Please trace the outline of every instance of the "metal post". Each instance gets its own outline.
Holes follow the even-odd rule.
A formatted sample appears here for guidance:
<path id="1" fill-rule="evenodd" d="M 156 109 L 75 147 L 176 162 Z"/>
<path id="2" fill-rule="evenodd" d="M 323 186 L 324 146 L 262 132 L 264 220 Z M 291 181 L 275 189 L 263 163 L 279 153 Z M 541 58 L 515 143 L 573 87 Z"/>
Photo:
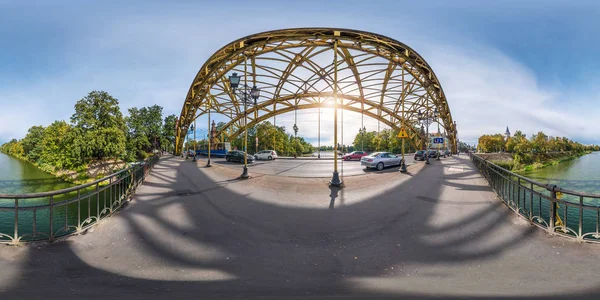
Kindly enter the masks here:
<path id="1" fill-rule="evenodd" d="M 15 208 L 14 217 L 14 235 L 12 243 L 17 244 L 18 238 L 18 223 L 19 209 L 18 198 L 15 198 L 14 201 L 14 210 Z"/>
<path id="2" fill-rule="evenodd" d="M 196 162 L 197 144 L 196 135 L 197 126 L 196 125 L 196 119 L 194 119 L 194 151 L 193 162 Z"/>
<path id="3" fill-rule="evenodd" d="M 404 103 L 405 98 L 404 79 L 404 70 L 402 70 L 402 92 L 401 97 L 402 95 L 401 102 L 402 109 L 401 122 L 401 130 L 406 130 L 404 122 L 405 118 Z M 400 173 L 406 173 L 407 171 L 406 165 L 405 162 L 405 139 L 403 136 L 401 146 L 402 161 L 401 159 Z"/>
<path id="4" fill-rule="evenodd" d="M 208 113 L 208 134 L 209 138 L 208 139 L 208 147 L 207 152 L 208 158 L 207 162 L 206 167 L 212 167 L 211 162 L 211 144 L 212 134 L 211 121 L 210 108 L 209 106 Z"/>
<path id="5" fill-rule="evenodd" d="M 50 196 L 49 213 L 49 241 L 51 242 L 54 240 L 53 225 L 54 204 L 54 196 Z"/>
<path id="6" fill-rule="evenodd" d="M 578 227 L 579 227 L 578 231 L 578 235 L 577 239 L 580 241 L 583 241 L 582 233 L 583 217 L 583 196 L 580 196 L 579 215 Z"/>
<path id="7" fill-rule="evenodd" d="M 551 186 L 547 186 L 547 188 L 551 193 L 551 197 L 553 200 L 551 201 L 550 210 L 550 221 L 548 225 L 548 229 L 549 233 L 553 234 L 556 220 L 557 207 L 557 203 L 555 202 L 556 196 L 555 185 L 549 185 Z M 541 215 L 541 209 L 540 211 L 540 217 Z"/>
<path id="8" fill-rule="evenodd" d="M 361 100 L 361 129 L 360 127 L 361 135 L 361 151 L 365 152 L 364 151 L 364 136 L 366 129 L 364 126 L 364 97 L 362 97 Z"/>
<path id="9" fill-rule="evenodd" d="M 321 102 L 320 97 L 319 95 L 319 99 L 318 116 L 318 157 L 320 160 L 320 125 L 321 107 Z"/>
<path id="10" fill-rule="evenodd" d="M 241 176 L 241 178 L 245 179 L 249 178 L 249 176 L 247 166 L 247 131 L 248 133 L 247 126 L 247 72 L 247 59 L 245 56 L 244 67 L 244 88 L 243 92 L 244 110 L 244 129 L 245 133 L 244 134 L 244 167 L 243 172 Z"/>
<path id="11" fill-rule="evenodd" d="M 338 84 L 337 81 L 337 50 L 338 42 L 337 39 L 334 43 L 334 169 L 333 176 L 329 185 L 338 187 L 342 185 L 342 181 L 340 180 L 339 175 L 337 169 L 337 161 L 338 157 L 337 152 L 338 151 L 337 144 L 337 100 L 338 102 L 337 95 Z"/>
<path id="12" fill-rule="evenodd" d="M 258 116 L 257 105 L 257 101 L 255 98 L 254 103 L 254 120 L 255 138 L 255 154 L 258 153 L 258 137 L 257 124 Z M 255 79 L 254 81 L 254 87 L 256 84 Z"/>
<path id="13" fill-rule="evenodd" d="M 430 126 L 429 119 L 429 111 L 427 111 L 427 113 L 425 121 L 426 127 L 427 125 L 426 132 L 426 144 L 425 146 L 426 150 L 425 154 L 426 158 L 425 162 L 426 164 L 430 164 L 429 155 L 428 150 L 430 141 L 429 132 L 429 124 Z"/>

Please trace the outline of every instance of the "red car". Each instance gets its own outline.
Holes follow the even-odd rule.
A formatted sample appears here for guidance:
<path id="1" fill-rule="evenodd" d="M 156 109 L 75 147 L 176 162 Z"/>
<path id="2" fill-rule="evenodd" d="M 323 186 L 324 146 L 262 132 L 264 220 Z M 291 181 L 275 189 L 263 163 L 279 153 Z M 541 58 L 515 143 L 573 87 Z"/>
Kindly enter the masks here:
<path id="1" fill-rule="evenodd" d="M 350 153 L 348 153 L 342 156 L 342 159 L 347 161 L 356 159 L 357 160 L 361 160 L 362 157 L 368 155 L 366 152 L 362 151 L 354 151 Z"/>

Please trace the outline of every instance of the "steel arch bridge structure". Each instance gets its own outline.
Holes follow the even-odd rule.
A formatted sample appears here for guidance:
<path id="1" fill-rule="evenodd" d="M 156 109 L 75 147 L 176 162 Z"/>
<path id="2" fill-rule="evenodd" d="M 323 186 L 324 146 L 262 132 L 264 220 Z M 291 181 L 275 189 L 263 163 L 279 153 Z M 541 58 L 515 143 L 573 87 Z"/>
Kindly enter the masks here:
<path id="1" fill-rule="evenodd" d="M 227 116 L 231 120 L 217 133 L 233 138 L 244 132 L 244 114 L 247 114 L 248 127 L 277 115 L 296 110 L 323 107 L 343 109 L 358 112 L 375 119 L 395 129 L 406 127 L 412 144 L 421 145 L 425 137 L 419 129 L 418 111 L 430 113 L 437 109 L 440 118 L 433 120 L 444 128 L 450 141 L 452 150 L 456 152 L 456 130 L 442 86 L 432 69 L 418 53 L 399 41 L 374 33 L 347 29 L 327 28 L 298 28 L 271 31 L 250 35 L 227 44 L 212 55 L 199 70 L 188 91 L 176 128 L 176 151 L 182 151 L 184 138 L 191 123 L 198 117 L 210 112 Z M 244 102 L 231 89 L 228 78 L 234 72 L 241 73 L 243 78 L 240 84 L 244 84 L 244 75 L 249 86 L 258 86 L 261 90 L 261 96 L 257 103 L 244 109 Z"/>

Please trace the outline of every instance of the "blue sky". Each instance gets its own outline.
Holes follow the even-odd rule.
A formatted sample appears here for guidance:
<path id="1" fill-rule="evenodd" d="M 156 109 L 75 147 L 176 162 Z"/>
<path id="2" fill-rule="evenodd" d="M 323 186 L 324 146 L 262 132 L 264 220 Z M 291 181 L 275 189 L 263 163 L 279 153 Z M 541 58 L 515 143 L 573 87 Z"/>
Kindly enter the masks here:
<path id="1" fill-rule="evenodd" d="M 446 93 L 452 114 L 459 126 L 459 139 L 474 143 L 480 134 L 503 132 L 507 125 L 513 131 L 519 128 L 529 135 L 541 130 L 552 135 L 566 136 L 585 143 L 600 143 L 595 130 L 600 110 L 600 3 L 592 1 L 371 1 L 121 1 L 0 1 L 0 142 L 22 137 L 31 125 L 47 125 L 58 119 L 69 119 L 76 101 L 92 90 L 104 90 L 119 99 L 124 115 L 128 108 L 160 104 L 166 114 L 178 114 L 190 84 L 199 68 L 210 55 L 229 42 L 243 36 L 267 30 L 295 27 L 343 27 L 380 33 L 405 43 L 421 54 L 434 69 Z M 350 122 L 344 136 L 347 141 L 353 138 L 356 115 L 349 113 L 345 118 Z M 314 141 L 317 129 L 307 124 L 298 133 Z M 280 117 L 277 122 L 291 129 L 294 115 Z M 368 121 L 368 130 L 376 130 L 376 122 Z M 322 143 L 327 144 L 331 139 L 323 136 Z"/>

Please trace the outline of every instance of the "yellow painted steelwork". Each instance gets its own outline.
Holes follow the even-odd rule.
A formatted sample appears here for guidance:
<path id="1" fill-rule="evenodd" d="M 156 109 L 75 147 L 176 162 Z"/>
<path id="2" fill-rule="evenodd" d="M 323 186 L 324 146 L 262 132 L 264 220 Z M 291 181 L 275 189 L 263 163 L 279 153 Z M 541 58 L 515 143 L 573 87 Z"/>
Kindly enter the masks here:
<path id="1" fill-rule="evenodd" d="M 256 105 L 248 106 L 248 129 L 257 123 L 280 114 L 299 109 L 328 107 L 335 94 L 344 101 L 336 102 L 337 107 L 362 113 L 378 120 L 397 130 L 403 125 L 409 132 L 411 143 L 418 146 L 424 137 L 419 134 L 418 110 L 439 111 L 440 119 L 436 120 L 446 131 L 456 153 L 456 132 L 448 105 L 440 83 L 431 68 L 421 56 L 404 44 L 395 40 L 375 33 L 346 29 L 320 28 L 298 28 L 271 31 L 251 35 L 235 41 L 221 48 L 208 59 L 196 75 L 187 94 L 178 122 L 176 141 L 176 151 L 181 151 L 186 131 L 181 129 L 188 128 L 192 121 L 209 111 L 227 116 L 231 119 L 218 134 L 234 138 L 244 131 L 244 103 L 231 90 L 228 78 L 234 71 L 244 76 L 244 64 L 249 63 L 248 82 L 261 88 L 261 96 Z"/>

